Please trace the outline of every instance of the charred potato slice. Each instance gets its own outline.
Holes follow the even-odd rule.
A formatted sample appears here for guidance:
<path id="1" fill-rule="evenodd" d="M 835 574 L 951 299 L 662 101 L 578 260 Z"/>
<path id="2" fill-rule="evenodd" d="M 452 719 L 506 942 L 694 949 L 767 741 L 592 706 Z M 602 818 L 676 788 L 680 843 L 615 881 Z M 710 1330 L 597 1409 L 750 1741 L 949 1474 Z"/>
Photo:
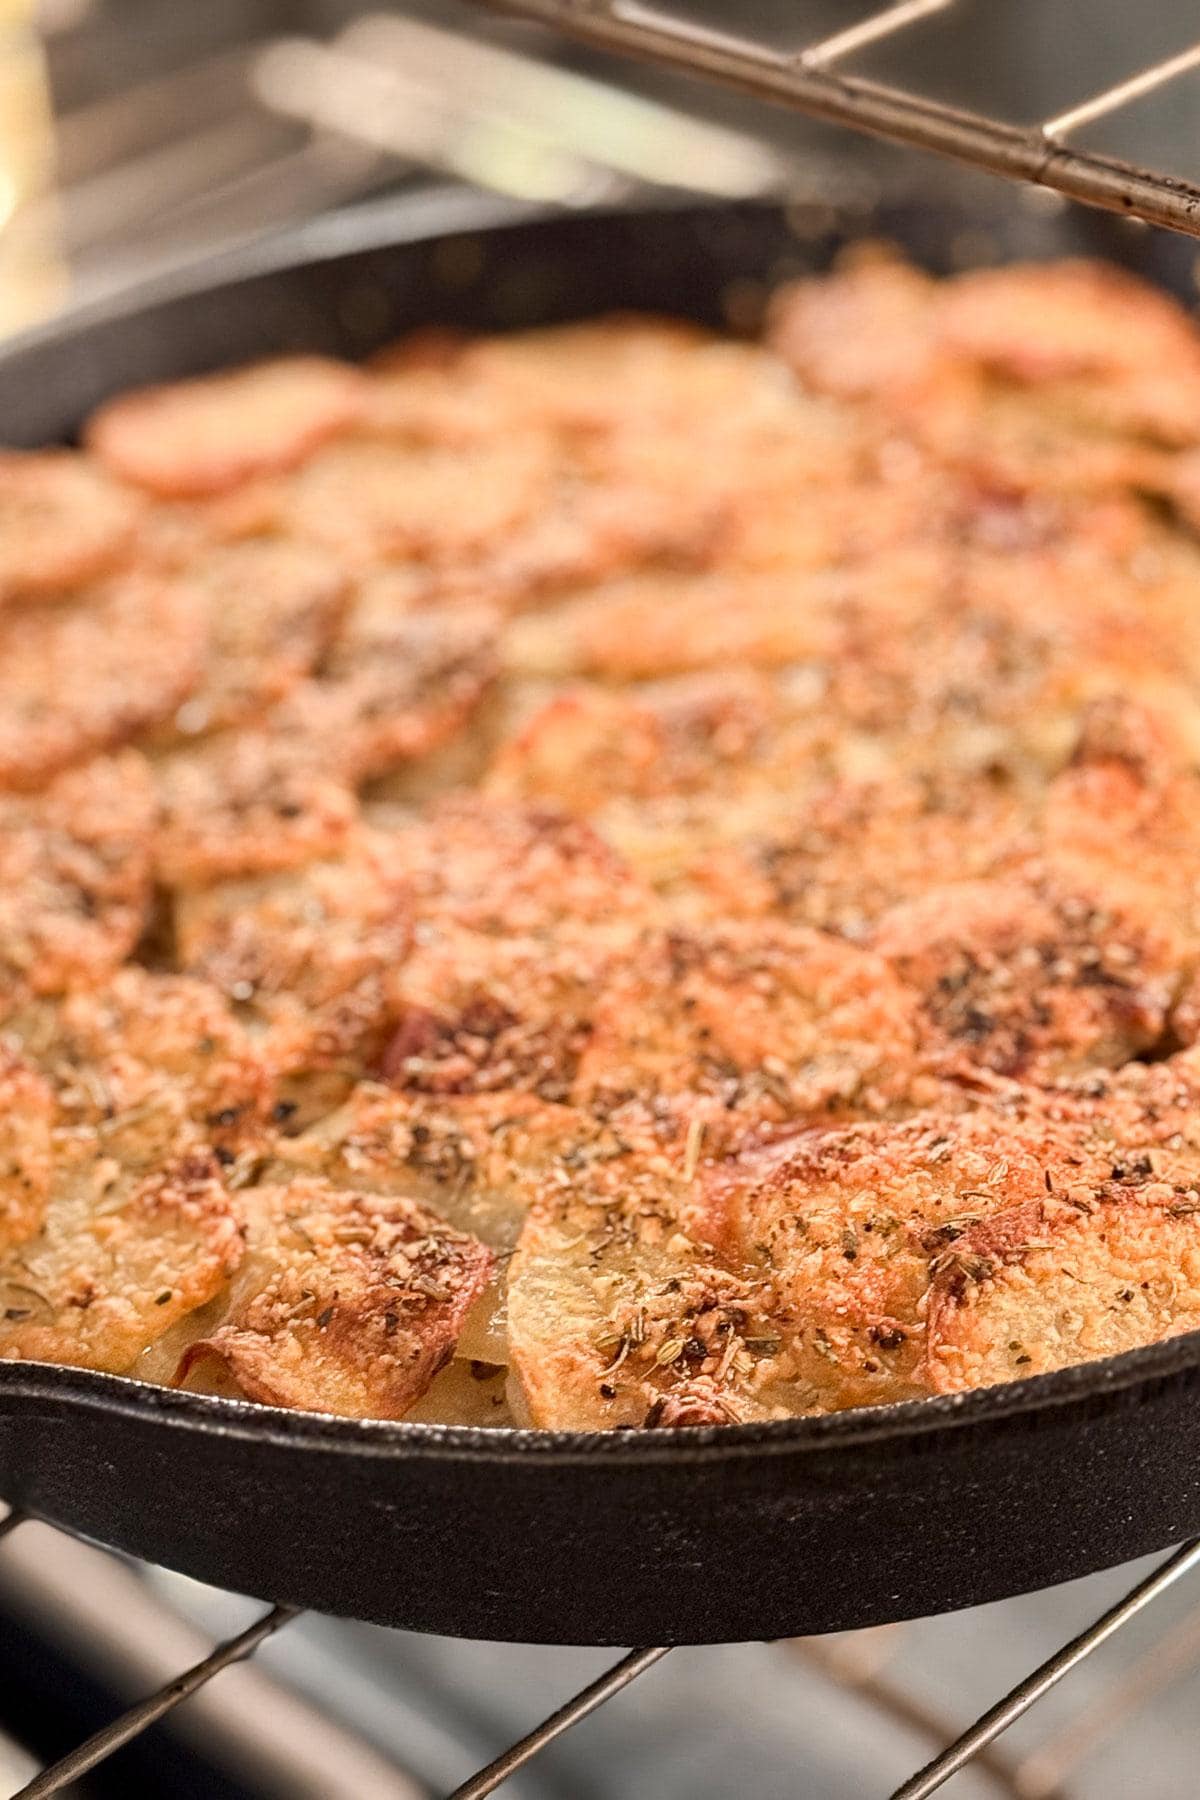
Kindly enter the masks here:
<path id="1" fill-rule="evenodd" d="M 492 1258 L 487 1248 L 411 1199 L 336 1188 L 316 1178 L 299 1178 L 286 1186 L 260 1187 L 243 1196 L 247 1227 L 246 1253 L 232 1280 L 227 1311 L 220 1325 L 186 1351 L 178 1372 L 182 1382 L 212 1359 L 225 1367 L 248 1397 L 263 1402 L 355 1417 L 398 1418 L 418 1399 L 452 1355 L 466 1312 L 488 1281 Z"/>

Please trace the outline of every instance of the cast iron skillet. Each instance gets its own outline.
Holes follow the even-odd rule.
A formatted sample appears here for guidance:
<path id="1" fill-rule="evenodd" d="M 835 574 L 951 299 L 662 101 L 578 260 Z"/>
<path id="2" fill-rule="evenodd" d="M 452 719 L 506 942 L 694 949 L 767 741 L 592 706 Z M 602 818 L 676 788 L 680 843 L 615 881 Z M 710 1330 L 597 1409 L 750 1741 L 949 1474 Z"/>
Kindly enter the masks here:
<path id="1" fill-rule="evenodd" d="M 0 1364 L 0 1491 L 12 1502 L 96 1539 L 226 1588 L 388 1624 L 463 1636 L 595 1645 L 738 1640 L 857 1627 L 974 1604 L 1071 1578 L 1200 1532 L 1200 1333 L 1111 1360 L 977 1393 L 825 1418 L 742 1428 L 577 1435 L 344 1421 L 153 1389 L 123 1379 L 26 1364 Z M 936 268 L 981 255 L 1050 255 L 1078 248 L 1117 256 L 1185 291 L 1193 246 L 1092 215 L 1031 210 L 988 189 L 969 210 L 895 199 L 835 218 L 827 207 L 698 209 L 502 221 L 496 206 L 460 197 L 449 236 L 443 207 L 426 234 L 409 211 L 406 242 L 386 213 L 330 221 L 197 281 L 178 280 L 134 305 L 108 306 L 35 334 L 0 360 L 0 438 L 31 444 L 68 435 L 86 409 L 110 391 L 294 346 L 361 354 L 400 329 L 431 320 L 493 328 L 586 314 L 616 305 L 659 308 L 713 320 L 782 274 L 821 264 L 848 234 L 884 231 Z"/>

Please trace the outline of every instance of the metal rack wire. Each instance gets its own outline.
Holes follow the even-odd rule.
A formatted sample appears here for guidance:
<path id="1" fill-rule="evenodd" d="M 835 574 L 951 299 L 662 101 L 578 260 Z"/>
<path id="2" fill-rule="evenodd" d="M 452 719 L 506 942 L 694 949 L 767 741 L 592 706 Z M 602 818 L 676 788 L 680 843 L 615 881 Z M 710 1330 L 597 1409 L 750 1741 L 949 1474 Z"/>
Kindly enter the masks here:
<path id="1" fill-rule="evenodd" d="M 1169 1588 L 1200 1565 L 1199 1539 L 1180 1548 L 1015 1687 L 891 1795 L 891 1800 L 925 1800 L 976 1758 L 998 1790 L 1016 1800 L 1062 1800 L 1061 1781 L 1088 1740 L 1095 1707 L 1087 1708 L 1057 1737 L 1017 1765 L 1002 1761 L 991 1746 L 1011 1724 Z M 127 1709 L 97 1733 L 28 1782 L 12 1800 L 50 1800 L 204 1688 L 216 1675 L 245 1658 L 300 1614 L 286 1606 L 274 1606 L 238 1634 L 218 1643 L 211 1653 Z M 634 1649 L 554 1711 L 536 1727 L 454 1790 L 447 1800 L 483 1800 L 554 1741 L 622 1691 L 669 1653 L 666 1647 Z M 831 1679 L 857 1690 L 901 1724 L 929 1742 L 952 1729 L 886 1681 L 860 1656 L 800 1641 L 786 1648 L 821 1667 Z M 1135 1660 L 1102 1702 L 1109 1719 L 1124 1717 L 1161 1684 L 1192 1665 L 1200 1654 L 1200 1609 Z M 0 1522 L 0 1544 L 28 1519 L 14 1511 Z"/>
<path id="2" fill-rule="evenodd" d="M 1024 128 L 946 105 L 931 97 L 844 72 L 844 66 L 865 49 L 898 36 L 928 16 L 970 6 L 973 0 L 900 0 L 829 36 L 782 50 L 734 33 L 717 30 L 639 0 L 481 0 L 489 9 L 560 31 L 589 44 L 722 84 L 822 119 L 945 156 L 1003 176 L 1039 184 L 1082 202 L 1200 237 L 1200 186 L 1071 145 L 1071 134 L 1130 105 L 1200 66 L 1200 43 L 1189 44 L 1049 118 Z"/>

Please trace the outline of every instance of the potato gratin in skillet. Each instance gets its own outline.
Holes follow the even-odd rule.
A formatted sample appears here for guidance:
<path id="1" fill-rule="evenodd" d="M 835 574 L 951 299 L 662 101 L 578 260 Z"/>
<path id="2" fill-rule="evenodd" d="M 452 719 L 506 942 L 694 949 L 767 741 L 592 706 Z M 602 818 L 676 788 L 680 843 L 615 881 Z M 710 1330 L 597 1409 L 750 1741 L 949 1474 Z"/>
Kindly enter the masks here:
<path id="1" fill-rule="evenodd" d="M 419 333 L 360 368 L 302 356 L 118 397 L 91 418 L 82 449 L 0 457 L 0 1086 L 0 1352 L 342 1415 L 605 1429 L 774 1419 L 1000 1383 L 1200 1327 L 1200 332 L 1170 299 L 1109 267 L 1079 262 L 985 270 L 938 283 L 875 251 L 777 294 L 759 346 L 632 316 L 499 338 Z"/>

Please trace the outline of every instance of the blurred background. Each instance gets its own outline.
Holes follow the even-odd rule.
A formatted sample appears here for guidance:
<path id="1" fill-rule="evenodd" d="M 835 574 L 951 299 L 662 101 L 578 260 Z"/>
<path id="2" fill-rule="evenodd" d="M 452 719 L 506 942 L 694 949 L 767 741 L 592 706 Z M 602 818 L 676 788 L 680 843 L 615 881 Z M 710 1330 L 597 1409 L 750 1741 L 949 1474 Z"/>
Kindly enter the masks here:
<path id="1" fill-rule="evenodd" d="M 432 207 L 472 186 L 533 203 L 583 208 L 681 188 L 710 197 L 838 193 L 839 185 L 922 178 L 922 163 L 693 83 L 614 63 L 453 2 L 389 8 L 339 0 L 0 0 L 0 333 L 339 206 Z M 516 1800 L 785 1800 L 853 1800 L 880 1795 L 1131 1583 L 1130 1570 L 1002 1606 L 838 1640 L 679 1651 L 551 1750 L 506 1790 Z M 306 1617 L 92 1777 L 74 1793 L 100 1800 L 407 1800 L 443 1794 L 613 1659 L 611 1653 L 452 1643 Z M 0 1795 L 13 1794 L 30 1773 L 255 1616 L 250 1603 L 126 1562 L 32 1525 L 0 1547 Z M 1030 1800 L 1178 1800 L 1197 1791 L 1200 1594 L 1184 1588 L 1113 1642 L 1003 1742 L 1002 1752 L 949 1785 L 959 1799 L 1008 1794 Z M 1055 111 L 1196 35 L 1196 0 L 963 0 L 856 67 L 1022 123 Z M 1175 173 L 1200 178 L 1200 74 L 1084 134 L 1087 143 Z M 689 0 L 687 12 L 709 24 L 797 45 L 874 10 L 868 0 Z"/>

